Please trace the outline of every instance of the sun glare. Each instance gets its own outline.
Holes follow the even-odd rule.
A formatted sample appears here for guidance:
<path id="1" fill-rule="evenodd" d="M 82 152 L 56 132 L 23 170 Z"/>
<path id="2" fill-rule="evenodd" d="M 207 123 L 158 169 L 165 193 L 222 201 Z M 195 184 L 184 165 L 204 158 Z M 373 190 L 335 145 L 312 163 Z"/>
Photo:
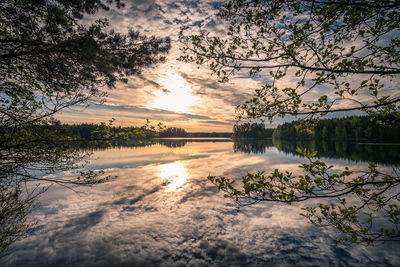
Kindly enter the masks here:
<path id="1" fill-rule="evenodd" d="M 190 94 L 191 90 L 190 85 L 186 82 L 184 78 L 175 71 L 173 70 L 169 70 L 161 77 L 159 82 L 162 85 L 163 91 L 160 90 L 155 93 L 156 97 L 155 96 L 154 103 L 150 106 L 154 108 L 169 110 L 182 113 L 189 112 L 189 107 L 195 103 L 196 97 Z"/>
<path id="2" fill-rule="evenodd" d="M 181 162 L 176 162 L 172 163 L 166 164 L 160 166 L 160 170 L 159 177 L 168 184 L 167 189 L 164 191 L 169 192 L 178 191 L 181 187 L 181 186 L 185 184 L 188 178 L 189 178 L 183 165 Z"/>

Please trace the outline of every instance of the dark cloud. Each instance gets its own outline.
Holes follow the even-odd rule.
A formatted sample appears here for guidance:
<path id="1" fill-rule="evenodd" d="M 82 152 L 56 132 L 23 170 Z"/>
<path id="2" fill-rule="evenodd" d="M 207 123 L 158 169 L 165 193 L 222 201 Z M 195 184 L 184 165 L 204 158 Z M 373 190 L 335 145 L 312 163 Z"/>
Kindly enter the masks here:
<path id="1" fill-rule="evenodd" d="M 159 89 L 163 87 L 158 83 L 153 80 L 150 79 L 145 77 L 143 74 L 139 74 L 138 76 L 137 74 L 137 77 L 148 85 L 152 85 L 153 87 Z M 129 85 L 133 88 L 136 88 L 132 85 Z"/>
<path id="2" fill-rule="evenodd" d="M 232 125 L 232 122 L 214 121 L 216 120 L 207 120 L 200 122 L 204 124 L 208 124 L 223 125 Z"/>
<path id="3" fill-rule="evenodd" d="M 167 19 L 165 19 L 164 22 L 166 24 L 172 25 L 173 23 Z"/>
<path id="4" fill-rule="evenodd" d="M 91 111 L 104 111 L 107 115 L 106 111 L 123 112 L 129 112 L 128 114 L 124 113 L 118 113 L 116 114 L 122 117 L 139 118 L 147 118 L 151 117 L 154 121 L 158 119 L 167 121 L 174 120 L 184 119 L 188 120 L 189 119 L 198 120 L 215 121 L 211 117 L 207 116 L 187 113 L 180 113 L 168 110 L 158 109 L 154 109 L 136 106 L 118 105 L 94 104 L 86 109 L 86 113 L 89 113 Z M 65 111 L 64 114 L 73 114 L 77 112 L 71 111 Z M 80 114 L 80 112 L 77 113 Z"/>
<path id="5" fill-rule="evenodd" d="M 102 219 L 105 214 L 105 210 L 100 210 L 98 211 L 92 212 L 80 217 L 71 219 L 64 224 L 64 229 L 74 229 L 82 232 L 87 230 L 92 227 L 93 227 L 99 223 Z M 69 234 L 70 230 L 68 230 Z"/>
<path id="6" fill-rule="evenodd" d="M 224 83 L 220 83 L 214 79 L 211 79 L 207 77 L 203 77 L 192 75 L 182 72 L 178 73 L 189 83 L 193 85 L 196 88 L 193 92 L 194 95 L 206 95 L 213 99 L 218 99 L 222 100 L 227 104 L 232 106 L 236 106 L 243 103 L 247 100 L 253 95 L 253 91 L 245 92 L 238 90 L 234 88 L 228 84 Z"/>
<path id="7" fill-rule="evenodd" d="M 197 26 L 202 24 L 204 21 L 205 20 L 201 20 L 193 22 L 193 26 Z"/>
<path id="8" fill-rule="evenodd" d="M 208 3 L 211 7 L 213 10 L 220 10 L 222 6 L 224 3 L 223 1 L 216 1 L 218 2 L 214 2 Z"/>
<path id="9" fill-rule="evenodd" d="M 214 21 L 216 20 L 211 20 L 205 25 L 210 28 L 213 28 L 218 24 Z"/>

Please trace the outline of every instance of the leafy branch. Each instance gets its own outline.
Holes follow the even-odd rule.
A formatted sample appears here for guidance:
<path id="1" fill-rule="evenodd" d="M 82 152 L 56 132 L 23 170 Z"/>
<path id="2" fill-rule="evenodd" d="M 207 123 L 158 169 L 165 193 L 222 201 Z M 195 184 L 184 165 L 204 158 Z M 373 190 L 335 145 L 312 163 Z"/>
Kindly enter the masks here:
<path id="1" fill-rule="evenodd" d="M 355 172 L 351 171 L 346 167 L 342 171 L 334 170 L 332 165 L 328 165 L 324 162 L 314 159 L 316 152 L 312 152 L 306 149 L 302 150 L 297 150 L 309 159 L 309 163 L 304 163 L 299 166 L 304 174 L 296 175 L 287 171 L 281 172 L 277 169 L 267 175 L 263 170 L 255 173 L 249 173 L 241 178 L 241 185 L 235 188 L 235 180 L 224 177 L 208 176 L 209 180 L 225 193 L 224 197 L 233 199 L 239 206 L 246 206 L 261 202 L 276 202 L 289 204 L 314 200 L 328 199 L 330 203 L 303 208 L 305 213 L 300 214 L 309 219 L 315 226 L 330 226 L 338 231 L 337 242 L 350 242 L 371 244 L 376 242 L 393 241 L 400 241 L 400 208 L 398 204 L 400 193 L 396 188 L 400 183 L 400 168 L 393 168 L 392 172 L 381 171 L 374 163 L 369 163 L 368 170 Z"/>

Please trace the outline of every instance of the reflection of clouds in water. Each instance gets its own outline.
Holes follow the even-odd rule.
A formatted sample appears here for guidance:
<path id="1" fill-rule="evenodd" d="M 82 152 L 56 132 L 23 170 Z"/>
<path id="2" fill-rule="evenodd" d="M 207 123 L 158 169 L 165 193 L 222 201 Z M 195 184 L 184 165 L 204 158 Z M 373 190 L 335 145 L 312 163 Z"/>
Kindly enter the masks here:
<path id="1" fill-rule="evenodd" d="M 253 169 L 270 169 L 297 166 L 299 158 L 292 162 L 290 157 L 271 149 L 262 155 L 232 154 L 232 143 L 189 143 L 185 147 L 172 149 L 161 147 L 119 150 L 126 167 L 109 171 L 120 178 L 85 190 L 86 194 L 78 195 L 68 190 L 53 186 L 42 198 L 42 207 L 35 212 L 39 222 L 33 235 L 14 244 L 14 254 L 0 260 L 0 266 L 48 266 L 52 265 L 119 266 L 233 265 L 360 265 L 379 263 L 393 266 L 400 262 L 396 251 L 397 245 L 392 245 L 391 249 L 355 247 L 346 248 L 336 247 L 327 229 L 315 228 L 299 215 L 300 210 L 298 205 L 259 204 L 239 210 L 228 200 L 223 198 L 214 186 L 204 178 L 209 174 L 223 174 L 237 177 Z M 159 175 L 165 165 L 165 177 L 187 177 L 179 181 L 184 187 L 172 194 L 167 192 Z M 107 163 L 106 157 L 114 158 L 115 154 L 108 151 L 97 152 L 98 162 Z M 136 161 L 142 161 L 146 158 L 151 159 L 148 164 L 133 168 Z M 166 160 L 164 165 L 157 164 L 156 160 Z M 197 155 L 193 159 L 188 155 Z"/>

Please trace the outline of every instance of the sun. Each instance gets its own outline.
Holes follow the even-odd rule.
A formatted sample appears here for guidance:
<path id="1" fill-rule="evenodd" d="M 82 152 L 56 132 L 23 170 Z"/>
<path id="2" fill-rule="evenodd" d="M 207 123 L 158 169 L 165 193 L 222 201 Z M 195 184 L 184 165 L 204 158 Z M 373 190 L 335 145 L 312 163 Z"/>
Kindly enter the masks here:
<path id="1" fill-rule="evenodd" d="M 185 79 L 174 70 L 168 70 L 160 79 L 159 83 L 160 83 L 163 89 L 156 92 L 154 101 L 151 105 L 152 108 L 162 109 L 176 112 L 181 113 L 186 113 L 190 111 L 190 106 L 194 105 L 196 101 L 196 97 L 191 94 L 191 86 L 187 83 Z"/>

